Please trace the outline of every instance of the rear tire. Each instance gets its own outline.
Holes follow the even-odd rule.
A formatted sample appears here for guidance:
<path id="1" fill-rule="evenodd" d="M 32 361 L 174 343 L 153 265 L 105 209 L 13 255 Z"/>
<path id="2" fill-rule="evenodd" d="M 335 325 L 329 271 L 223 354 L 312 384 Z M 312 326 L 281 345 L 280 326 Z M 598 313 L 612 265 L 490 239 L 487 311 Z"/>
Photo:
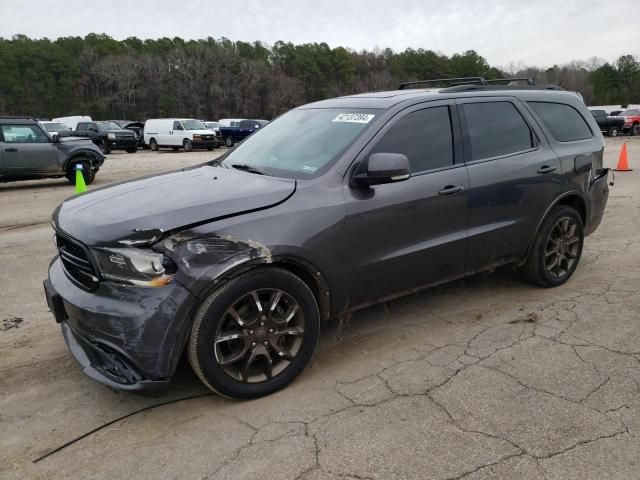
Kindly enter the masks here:
<path id="1" fill-rule="evenodd" d="M 135 153 L 137 152 L 137 148 L 129 148 L 131 149 L 126 149 L 127 153 L 132 154 L 130 153 Z"/>
<path id="2" fill-rule="evenodd" d="M 192 142 L 188 139 L 184 139 L 183 143 L 183 147 L 185 151 L 186 152 L 191 152 L 193 149 Z"/>
<path id="3" fill-rule="evenodd" d="M 230 148 L 234 146 L 234 139 L 231 137 L 226 137 L 225 140 L 225 145 Z"/>
<path id="4" fill-rule="evenodd" d="M 574 208 L 562 205 L 558 205 L 552 209 L 545 219 L 536 235 L 530 252 L 526 262 L 522 269 L 522 273 L 525 279 L 531 283 L 544 287 L 555 287 L 563 284 L 572 276 L 580 260 L 584 241 L 584 230 L 582 218 Z"/>
<path id="5" fill-rule="evenodd" d="M 66 177 L 69 182 L 74 186 L 76 182 L 76 164 L 82 164 L 83 168 L 83 174 L 86 186 L 90 184 L 95 180 L 96 171 L 90 168 L 90 162 L 85 158 L 74 159 L 68 166 L 67 169 Z"/>
<path id="6" fill-rule="evenodd" d="M 616 137 L 619 135 L 619 131 L 617 127 L 611 127 L 608 131 L 608 135 L 612 137 Z"/>
<path id="7" fill-rule="evenodd" d="M 155 138 L 151 138 L 149 142 L 149 148 L 153 151 L 157 151 L 159 150 L 159 146 Z"/>
<path id="8" fill-rule="evenodd" d="M 637 136 L 640 135 L 640 124 L 636 124 L 632 126 L 630 134 L 633 136 Z"/>
<path id="9" fill-rule="evenodd" d="M 285 387 L 299 375 L 307 364 L 315 351 L 319 334 L 320 317 L 315 297 L 307 285 L 298 277 L 286 270 L 276 267 L 266 267 L 250 271 L 232 279 L 211 294 L 203 303 L 196 314 L 188 345 L 188 357 L 193 370 L 207 387 L 224 396 L 241 399 L 255 398 L 270 394 Z"/>

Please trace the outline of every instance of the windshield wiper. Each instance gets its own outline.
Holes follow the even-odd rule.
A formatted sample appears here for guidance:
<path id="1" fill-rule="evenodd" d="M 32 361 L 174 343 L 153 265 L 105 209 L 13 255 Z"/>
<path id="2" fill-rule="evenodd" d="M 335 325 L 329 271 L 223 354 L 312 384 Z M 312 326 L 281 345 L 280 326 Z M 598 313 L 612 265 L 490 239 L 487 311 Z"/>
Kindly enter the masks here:
<path id="1" fill-rule="evenodd" d="M 255 167 L 251 166 L 247 164 L 232 164 L 231 166 L 239 170 L 246 171 L 250 173 L 258 174 L 262 175 L 266 175 L 266 173 Z"/>

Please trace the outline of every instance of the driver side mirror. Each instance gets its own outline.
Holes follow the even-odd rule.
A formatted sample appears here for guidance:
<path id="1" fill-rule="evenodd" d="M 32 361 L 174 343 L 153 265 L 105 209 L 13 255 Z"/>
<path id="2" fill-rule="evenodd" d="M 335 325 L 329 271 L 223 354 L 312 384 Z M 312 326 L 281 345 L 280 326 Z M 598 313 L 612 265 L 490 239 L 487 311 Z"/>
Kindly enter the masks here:
<path id="1" fill-rule="evenodd" d="M 57 133 L 53 133 L 52 136 L 52 142 L 55 143 L 59 143 L 59 135 Z"/>
<path id="2" fill-rule="evenodd" d="M 407 180 L 410 176 L 410 164 L 406 155 L 394 153 L 376 153 L 369 156 L 365 169 L 360 168 L 358 172 L 351 181 L 357 186 L 367 187 L 374 185 L 390 183 Z"/>

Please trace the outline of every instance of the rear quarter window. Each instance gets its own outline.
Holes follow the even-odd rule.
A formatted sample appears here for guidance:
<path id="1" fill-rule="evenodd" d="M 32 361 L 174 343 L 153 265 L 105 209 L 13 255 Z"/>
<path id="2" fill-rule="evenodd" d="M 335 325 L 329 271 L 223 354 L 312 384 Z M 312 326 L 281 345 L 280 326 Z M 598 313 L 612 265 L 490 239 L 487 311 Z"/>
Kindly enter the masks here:
<path id="1" fill-rule="evenodd" d="M 568 142 L 589 139 L 593 136 L 589 127 L 582 115 L 574 108 L 565 104 L 545 102 L 527 102 L 538 116 L 554 139 L 561 142 Z"/>

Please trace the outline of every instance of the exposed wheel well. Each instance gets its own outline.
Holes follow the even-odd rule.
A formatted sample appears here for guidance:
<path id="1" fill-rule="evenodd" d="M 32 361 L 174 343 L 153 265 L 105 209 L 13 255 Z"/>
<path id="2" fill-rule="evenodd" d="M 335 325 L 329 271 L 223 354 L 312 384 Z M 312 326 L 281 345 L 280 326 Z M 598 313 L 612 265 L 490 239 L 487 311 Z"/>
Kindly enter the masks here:
<path id="1" fill-rule="evenodd" d="M 578 211 L 582 219 L 583 225 L 586 225 L 587 219 L 587 213 L 586 204 L 583 198 L 577 195 L 569 195 L 564 197 L 558 201 L 557 205 L 564 205 L 569 206 L 573 208 Z"/>

